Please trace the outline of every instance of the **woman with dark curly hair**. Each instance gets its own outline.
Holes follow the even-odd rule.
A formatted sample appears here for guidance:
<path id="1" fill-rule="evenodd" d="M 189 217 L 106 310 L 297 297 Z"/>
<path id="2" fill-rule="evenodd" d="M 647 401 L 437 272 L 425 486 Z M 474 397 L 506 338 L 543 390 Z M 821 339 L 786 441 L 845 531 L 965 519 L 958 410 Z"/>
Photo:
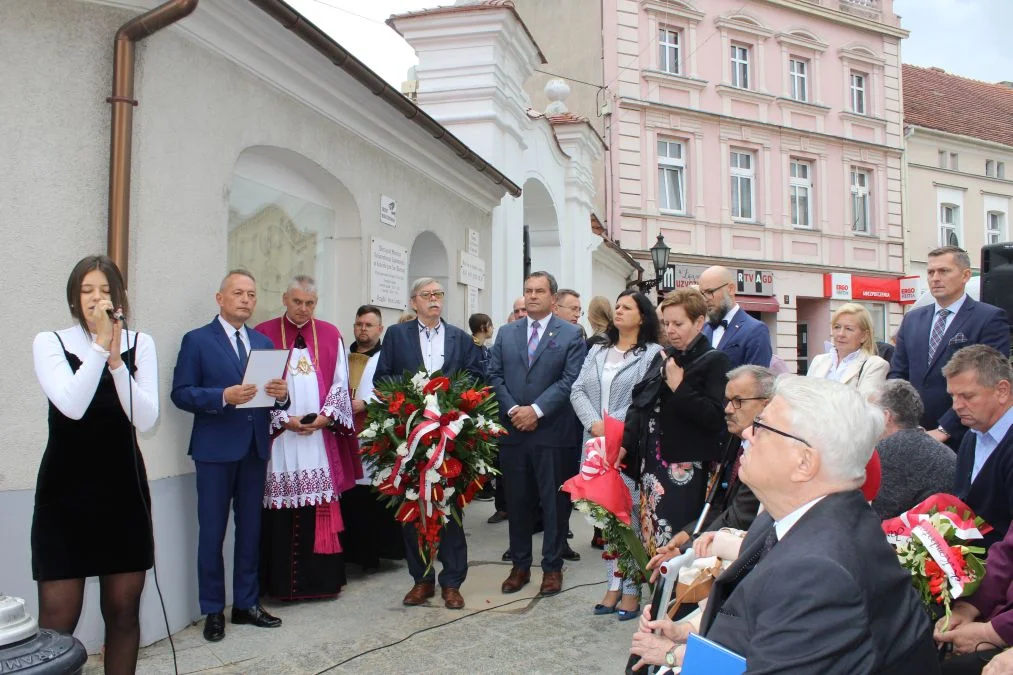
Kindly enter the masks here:
<path id="1" fill-rule="evenodd" d="M 652 304 L 642 293 L 628 289 L 619 295 L 615 304 L 612 322 L 605 331 L 602 342 L 591 346 L 580 373 L 571 390 L 571 403 L 584 428 L 584 442 L 593 436 L 604 436 L 604 414 L 623 421 L 629 406 L 633 385 L 643 378 L 650 363 L 662 349 L 657 343 L 658 321 Z M 602 602 L 595 606 L 594 614 L 605 614 L 618 612 L 620 621 L 638 617 L 640 586 L 635 581 L 617 576 L 616 560 L 606 558 L 608 589 Z M 636 483 L 623 476 L 634 500 L 633 519 L 636 527 L 638 497 Z"/>

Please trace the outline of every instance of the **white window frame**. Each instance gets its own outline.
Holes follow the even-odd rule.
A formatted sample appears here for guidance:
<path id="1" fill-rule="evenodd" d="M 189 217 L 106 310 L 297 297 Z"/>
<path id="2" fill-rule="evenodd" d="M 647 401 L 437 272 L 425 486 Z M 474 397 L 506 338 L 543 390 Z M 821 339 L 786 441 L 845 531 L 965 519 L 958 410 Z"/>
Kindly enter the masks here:
<path id="1" fill-rule="evenodd" d="M 1006 227 L 1006 214 L 1000 211 L 991 210 L 986 213 L 986 220 L 985 245 L 1003 242 L 1006 237 L 1005 233 Z"/>
<path id="2" fill-rule="evenodd" d="M 851 229 L 852 233 L 867 234 L 872 234 L 871 209 L 871 194 L 872 172 L 866 169 L 853 166 L 850 171 L 851 217 Z"/>
<path id="3" fill-rule="evenodd" d="M 938 167 L 943 169 L 947 168 L 948 155 L 947 151 L 943 150 L 938 150 Z"/>
<path id="4" fill-rule="evenodd" d="M 959 170 L 958 153 L 954 152 L 949 152 L 949 168 L 955 171 Z"/>
<path id="5" fill-rule="evenodd" d="M 659 59 L 658 66 L 661 71 L 672 74 L 681 74 L 681 31 L 662 25 L 659 29 Z"/>
<path id="6" fill-rule="evenodd" d="M 685 159 L 686 145 L 681 141 L 665 138 L 659 138 L 657 143 L 658 175 L 658 204 L 660 212 L 686 215 L 686 164 Z M 667 175 L 676 174 L 677 197 L 681 203 L 680 208 L 673 208 L 671 199 L 676 195 L 669 195 Z M 673 156 L 672 149 L 677 149 L 677 156 Z"/>
<path id="7" fill-rule="evenodd" d="M 809 102 L 809 87 L 808 85 L 809 61 L 805 59 L 790 56 L 789 63 L 790 95 L 793 100 L 804 102 Z"/>
<path id="8" fill-rule="evenodd" d="M 955 245 L 960 246 L 961 233 L 960 212 L 960 205 L 944 202 L 939 205 L 939 217 L 938 238 L 939 246 Z M 951 235 L 955 238 L 954 242 L 949 241 Z"/>
<path id="9" fill-rule="evenodd" d="M 750 89 L 750 57 L 751 48 L 746 45 L 736 44 L 732 43 L 730 57 L 731 65 L 731 86 L 742 89 Z"/>
<path id="10" fill-rule="evenodd" d="M 985 162 L 985 173 L 986 177 L 997 177 L 996 166 L 996 160 L 987 159 Z"/>
<path id="11" fill-rule="evenodd" d="M 996 177 L 1000 179 L 1005 179 L 1005 171 L 1004 169 L 1005 165 L 1003 161 L 996 161 Z"/>
<path id="12" fill-rule="evenodd" d="M 868 74 L 852 70 L 849 78 L 851 105 L 851 112 L 861 115 L 867 115 L 869 109 L 867 91 Z"/>
<path id="13" fill-rule="evenodd" d="M 756 222 L 757 205 L 756 200 L 756 153 L 749 150 L 732 148 L 729 154 L 730 180 L 730 195 L 731 217 L 734 222 Z M 748 215 L 743 207 L 742 197 L 748 193 Z M 743 163 L 747 164 L 747 167 L 742 167 Z M 736 195 L 738 203 L 736 208 Z"/>
<path id="14" fill-rule="evenodd" d="M 809 161 L 791 158 L 790 162 L 789 175 L 789 202 L 790 222 L 793 227 L 804 229 L 813 229 L 813 224 L 812 216 L 813 212 L 813 183 L 812 179 L 813 163 Z M 798 200 L 804 194 L 806 205 L 804 211 L 798 208 Z"/>

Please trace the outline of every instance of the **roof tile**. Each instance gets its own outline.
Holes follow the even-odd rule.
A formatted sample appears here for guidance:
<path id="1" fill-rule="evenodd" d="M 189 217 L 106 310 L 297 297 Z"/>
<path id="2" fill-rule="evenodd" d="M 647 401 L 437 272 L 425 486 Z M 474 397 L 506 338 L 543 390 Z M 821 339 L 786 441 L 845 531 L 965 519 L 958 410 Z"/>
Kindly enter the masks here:
<path id="1" fill-rule="evenodd" d="M 920 126 L 945 132 L 977 138 L 1013 147 L 1013 89 L 1001 84 L 993 84 L 949 74 L 939 69 L 925 68 L 903 64 L 903 99 L 905 124 Z"/>

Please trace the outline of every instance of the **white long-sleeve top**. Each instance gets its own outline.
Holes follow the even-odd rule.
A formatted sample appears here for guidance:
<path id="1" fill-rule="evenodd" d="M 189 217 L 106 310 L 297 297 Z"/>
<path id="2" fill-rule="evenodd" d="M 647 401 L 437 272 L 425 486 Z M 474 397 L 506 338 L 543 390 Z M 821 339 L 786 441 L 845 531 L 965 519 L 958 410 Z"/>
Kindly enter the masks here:
<path id="1" fill-rule="evenodd" d="M 36 335 L 33 345 L 34 366 L 37 377 L 46 396 L 65 416 L 77 420 L 81 419 L 94 398 L 108 356 L 91 345 L 95 339 L 78 325 L 58 331 L 60 341 L 53 332 L 43 332 Z M 123 331 L 120 344 L 124 351 L 136 341 L 136 371 L 134 378 L 130 376 L 125 362 L 111 373 L 124 414 L 130 417 L 130 391 L 133 390 L 133 423 L 140 432 L 149 431 L 157 421 L 159 413 L 157 359 L 154 341 L 147 334 Z M 75 374 L 63 352 L 63 348 L 77 356 L 83 362 Z"/>

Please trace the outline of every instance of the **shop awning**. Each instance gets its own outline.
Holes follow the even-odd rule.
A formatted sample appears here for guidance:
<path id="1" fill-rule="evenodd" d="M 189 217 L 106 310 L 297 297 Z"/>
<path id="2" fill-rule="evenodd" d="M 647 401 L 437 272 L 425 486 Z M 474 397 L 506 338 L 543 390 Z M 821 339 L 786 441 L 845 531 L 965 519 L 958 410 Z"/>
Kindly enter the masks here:
<path id="1" fill-rule="evenodd" d="M 736 301 L 744 311 L 758 312 L 777 313 L 779 310 L 779 303 L 775 297 L 748 296 L 736 295 Z"/>

